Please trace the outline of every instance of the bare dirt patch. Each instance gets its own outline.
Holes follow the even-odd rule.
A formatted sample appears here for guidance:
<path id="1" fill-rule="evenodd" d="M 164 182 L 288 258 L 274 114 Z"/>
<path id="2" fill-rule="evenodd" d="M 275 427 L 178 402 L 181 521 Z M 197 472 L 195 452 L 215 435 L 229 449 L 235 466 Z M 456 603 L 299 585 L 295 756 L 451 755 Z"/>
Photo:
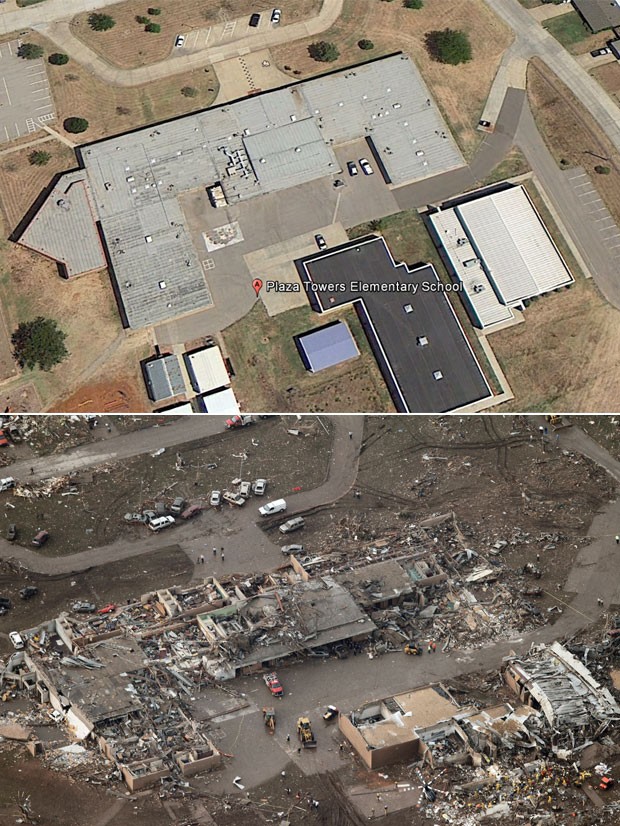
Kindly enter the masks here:
<path id="1" fill-rule="evenodd" d="M 308 308 L 300 308 L 269 318 L 262 304 L 257 303 L 247 316 L 223 332 L 224 341 L 236 375 L 234 387 L 242 410 L 257 410 L 346 412 L 351 411 L 374 412 L 393 412 L 393 405 L 354 309 L 330 314 L 328 319 L 319 316 Z M 305 370 L 293 339 L 295 335 L 338 318 L 346 319 L 360 352 L 360 356 L 341 365 L 313 374 Z"/>
<path id="2" fill-rule="evenodd" d="M 591 71 L 592 75 L 599 83 L 613 98 L 620 105 L 620 63 L 614 61 L 613 63 L 609 63 L 599 67 Z"/>
<path id="3" fill-rule="evenodd" d="M 271 52 L 280 68 L 295 76 L 306 77 L 402 50 L 413 56 L 465 155 L 470 158 L 481 139 L 476 126 L 503 53 L 512 41 L 511 31 L 496 18 L 482 0 L 432 0 L 416 11 L 403 8 L 402 3 L 378 2 L 374 0 L 345 0 L 343 13 L 334 26 L 319 37 L 308 38 L 276 47 Z M 471 39 L 474 59 L 469 63 L 457 66 L 440 64 L 430 59 L 424 45 L 425 32 L 446 27 L 465 30 Z M 339 60 L 328 64 L 316 63 L 308 54 L 308 45 L 318 40 L 333 42 L 340 51 Z M 361 38 L 371 38 L 375 49 L 363 52 L 357 45 Z"/>
<path id="4" fill-rule="evenodd" d="M 172 52 L 176 35 L 249 16 L 251 12 L 265 12 L 273 9 L 273 0 L 253 0 L 250 8 L 245 0 L 164 0 L 156 0 L 152 3 L 141 0 L 129 0 L 125 2 L 106 7 L 106 12 L 116 20 L 116 26 L 106 32 L 94 32 L 88 24 L 89 13 L 77 15 L 71 22 L 71 32 L 94 51 L 110 63 L 121 68 L 134 68 L 163 60 Z M 313 17 L 319 11 L 321 0 L 292 0 L 283 7 L 282 25 Z M 161 9 L 161 15 L 150 16 L 151 21 L 160 25 L 162 31 L 158 34 L 146 32 L 144 24 L 136 22 L 136 16 L 149 17 L 147 9 L 152 7 Z M 245 20 L 240 24 L 245 31 Z"/>

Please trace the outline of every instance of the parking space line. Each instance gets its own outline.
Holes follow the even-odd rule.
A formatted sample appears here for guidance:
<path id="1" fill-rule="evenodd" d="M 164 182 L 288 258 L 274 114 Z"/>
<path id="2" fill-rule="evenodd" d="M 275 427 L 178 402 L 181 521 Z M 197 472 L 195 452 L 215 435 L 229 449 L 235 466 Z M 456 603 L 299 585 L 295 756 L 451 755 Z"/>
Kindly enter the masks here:
<path id="1" fill-rule="evenodd" d="M 209 27 L 206 32 L 204 45 L 206 46 L 207 45 L 211 34 L 212 28 L 213 27 Z"/>
<path id="2" fill-rule="evenodd" d="M 31 81 L 29 85 L 31 86 L 39 84 L 46 84 L 46 79 L 40 79 L 42 80 Z"/>
<path id="3" fill-rule="evenodd" d="M 14 124 L 17 136 L 18 137 L 22 136 L 21 135 L 18 124 L 16 123 Z"/>
<path id="4" fill-rule="evenodd" d="M 7 82 L 6 84 L 6 80 L 3 76 L 3 82 L 7 99 L 10 107 L 12 104 L 11 98 L 8 89 Z"/>
<path id="5" fill-rule="evenodd" d="M 611 223 L 613 226 L 613 219 L 606 215 L 600 218 L 594 220 L 597 223 L 604 221 L 612 222 Z"/>
<path id="6" fill-rule="evenodd" d="M 9 135 L 9 134 L 8 130 L 6 126 L 4 126 L 4 129 L 6 136 L 7 141 L 10 141 L 11 139 Z"/>
<path id="7" fill-rule="evenodd" d="M 52 105 L 51 103 L 44 106 L 36 107 L 35 111 L 45 110 L 46 109 L 50 109 Z"/>
<path id="8" fill-rule="evenodd" d="M 7 44 L 10 55 L 13 55 L 13 52 L 11 47 L 11 43 L 10 42 Z"/>
<path id="9" fill-rule="evenodd" d="M 45 91 L 45 93 L 36 97 L 35 98 L 34 94 L 32 99 L 36 102 L 37 101 L 45 100 L 50 98 L 50 93 L 46 90 L 42 90 L 40 91 Z"/>

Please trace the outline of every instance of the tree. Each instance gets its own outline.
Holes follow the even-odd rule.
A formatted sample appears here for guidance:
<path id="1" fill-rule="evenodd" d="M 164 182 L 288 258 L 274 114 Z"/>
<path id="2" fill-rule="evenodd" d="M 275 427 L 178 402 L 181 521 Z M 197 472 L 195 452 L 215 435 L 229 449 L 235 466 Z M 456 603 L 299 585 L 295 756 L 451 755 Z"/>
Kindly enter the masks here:
<path id="1" fill-rule="evenodd" d="M 48 152 L 40 150 L 34 150 L 28 155 L 28 160 L 31 165 L 40 166 L 46 165 L 51 159 L 52 155 Z"/>
<path id="2" fill-rule="evenodd" d="M 403 0 L 403 5 L 405 8 L 417 10 L 422 8 L 424 4 L 424 0 Z"/>
<path id="3" fill-rule="evenodd" d="M 19 47 L 17 53 L 19 57 L 29 60 L 41 58 L 44 54 L 44 50 L 41 46 L 31 43 L 22 43 Z"/>
<path id="4" fill-rule="evenodd" d="M 454 65 L 470 61 L 472 58 L 472 51 L 470 42 L 467 34 L 462 31 L 447 28 L 443 30 L 437 30 L 428 32 L 425 37 L 425 43 L 427 50 L 432 58 L 439 62 Z"/>
<path id="5" fill-rule="evenodd" d="M 161 27 L 160 25 L 155 23 L 149 22 L 145 27 L 145 31 L 152 33 L 160 33 L 161 31 Z"/>
<path id="6" fill-rule="evenodd" d="M 67 64 L 69 60 L 69 55 L 62 53 L 52 53 L 48 58 L 49 63 L 55 65 L 63 65 Z"/>
<path id="7" fill-rule="evenodd" d="M 148 14 L 152 16 L 157 16 L 161 14 L 161 9 L 159 8 L 148 8 Z"/>
<path id="8" fill-rule="evenodd" d="M 363 39 L 359 41 L 358 42 L 358 47 L 363 50 L 370 50 L 374 48 L 374 43 L 371 41 L 367 39 Z"/>
<path id="9" fill-rule="evenodd" d="M 186 97 L 191 98 L 195 98 L 198 94 L 198 90 L 193 87 L 186 86 L 181 89 L 181 94 Z"/>
<path id="10" fill-rule="evenodd" d="M 21 323 L 11 337 L 14 357 L 20 366 L 34 369 L 37 365 L 41 370 L 49 371 L 52 367 L 66 359 L 69 354 L 65 345 L 66 334 L 58 326 L 56 321 L 39 316 L 31 321 Z"/>
<path id="11" fill-rule="evenodd" d="M 332 62 L 338 59 L 339 55 L 339 52 L 336 46 L 332 43 L 324 41 L 320 41 L 312 44 L 308 47 L 308 52 L 313 59 L 320 62 Z"/>
<path id="12" fill-rule="evenodd" d="M 109 30 L 115 26 L 116 21 L 109 15 L 98 13 L 92 13 L 88 18 L 88 25 L 95 31 L 105 31 Z"/>
<path id="13" fill-rule="evenodd" d="M 150 23 L 150 19 L 148 17 L 139 15 L 135 17 L 136 21 L 136 22 L 142 25 L 147 25 Z"/>
<path id="14" fill-rule="evenodd" d="M 89 124 L 86 119 L 79 117 L 68 117 L 63 123 L 64 131 L 75 134 L 81 133 L 88 129 Z"/>
<path id="15" fill-rule="evenodd" d="M 594 167 L 594 171 L 598 174 L 603 175 L 609 175 L 611 172 L 611 168 L 608 166 L 601 165 L 597 165 Z"/>

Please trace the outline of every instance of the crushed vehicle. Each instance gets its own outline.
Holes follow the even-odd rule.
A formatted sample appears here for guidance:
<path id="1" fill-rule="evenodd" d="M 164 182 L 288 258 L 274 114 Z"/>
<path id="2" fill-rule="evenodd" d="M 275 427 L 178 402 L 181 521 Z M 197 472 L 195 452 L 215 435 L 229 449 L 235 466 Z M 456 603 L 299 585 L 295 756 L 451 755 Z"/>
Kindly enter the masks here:
<path id="1" fill-rule="evenodd" d="M 26 600 L 31 598 L 35 596 L 39 593 L 37 586 L 27 586 L 19 591 L 19 595 L 21 599 Z"/>
<path id="2" fill-rule="evenodd" d="M 87 602 L 83 602 L 79 601 L 72 605 L 72 611 L 78 613 L 94 613 L 96 609 L 95 604 Z"/>

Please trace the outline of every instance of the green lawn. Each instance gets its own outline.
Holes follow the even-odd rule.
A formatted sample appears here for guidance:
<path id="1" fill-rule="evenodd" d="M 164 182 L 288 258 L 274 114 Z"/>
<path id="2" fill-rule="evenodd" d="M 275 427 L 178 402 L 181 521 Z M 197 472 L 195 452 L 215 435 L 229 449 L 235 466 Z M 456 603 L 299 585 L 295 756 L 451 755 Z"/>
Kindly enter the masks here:
<path id="1" fill-rule="evenodd" d="M 544 22 L 543 27 L 551 34 L 567 49 L 572 46 L 590 37 L 592 33 L 585 25 L 579 15 L 576 11 L 572 11 L 555 18 L 552 18 Z"/>

